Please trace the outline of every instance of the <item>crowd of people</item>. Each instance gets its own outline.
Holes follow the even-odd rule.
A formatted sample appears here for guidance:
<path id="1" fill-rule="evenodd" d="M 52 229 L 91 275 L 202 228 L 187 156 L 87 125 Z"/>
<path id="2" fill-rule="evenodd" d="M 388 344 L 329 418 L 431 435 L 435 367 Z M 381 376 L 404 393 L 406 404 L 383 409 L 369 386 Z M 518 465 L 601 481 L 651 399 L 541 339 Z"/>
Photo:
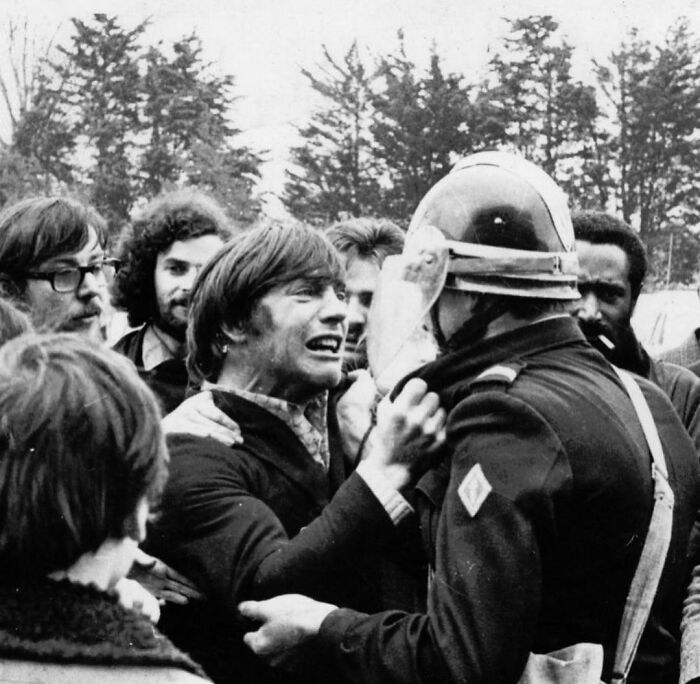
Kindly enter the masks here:
<path id="1" fill-rule="evenodd" d="M 110 252 L 106 222 L 93 207 L 67 197 L 31 197 L 0 210 L 0 679 L 15 682 L 165 681 L 228 684 L 325 682 L 412 683 L 622 682 L 660 684 L 700 682 L 700 545 L 696 521 L 700 507 L 700 382 L 694 364 L 691 339 L 664 360 L 650 358 L 629 323 L 646 274 L 646 249 L 630 226 L 604 212 L 570 212 L 565 195 L 542 170 L 517 155 L 488 151 L 463 158 L 422 200 L 406 230 L 386 220 L 358 218 L 319 228 L 285 221 L 237 228 L 213 199 L 192 188 L 158 196 L 136 216 Z M 105 332 L 112 307 L 127 313 L 129 328 L 108 345 Z M 387 386 L 386 358 L 402 371 Z"/>

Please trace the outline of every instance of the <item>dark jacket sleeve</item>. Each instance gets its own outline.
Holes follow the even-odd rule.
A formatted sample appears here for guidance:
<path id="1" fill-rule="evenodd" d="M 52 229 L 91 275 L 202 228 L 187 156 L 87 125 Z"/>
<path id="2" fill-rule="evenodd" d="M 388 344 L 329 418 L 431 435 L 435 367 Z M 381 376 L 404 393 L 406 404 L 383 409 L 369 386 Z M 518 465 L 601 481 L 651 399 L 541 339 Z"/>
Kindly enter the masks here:
<path id="1" fill-rule="evenodd" d="M 696 452 L 700 454 L 700 378 L 689 370 L 671 363 L 660 361 L 652 361 L 650 379 L 660 386 L 670 399 L 676 411 L 680 417 L 694 444 Z"/>
<path id="2" fill-rule="evenodd" d="M 542 590 L 541 559 L 543 540 L 555 536 L 554 508 L 570 489 L 571 471 L 562 446 L 547 424 L 529 406 L 503 393 L 489 392 L 471 396 L 452 411 L 448 423 L 448 442 L 453 456 L 449 481 L 436 536 L 435 570 L 431 585 L 427 615 L 411 615 L 395 612 L 368 616 L 345 610 L 334 611 L 324 621 L 317 641 L 336 681 L 377 683 L 478 682 L 516 682 L 526 662 L 539 611 Z"/>
<path id="3" fill-rule="evenodd" d="M 317 516 L 307 515 L 311 522 L 290 539 L 283 525 L 270 507 L 255 494 L 258 479 L 262 476 L 260 469 L 244 452 L 233 450 L 214 441 L 182 436 L 171 447 L 171 477 L 163 499 L 161 517 L 149 534 L 149 550 L 197 583 L 210 598 L 232 611 L 242 599 L 268 597 L 281 593 L 304 592 L 317 596 L 327 580 L 365 550 L 378 545 L 394 530 L 390 518 L 359 475 L 353 474 L 339 489 L 331 501 Z"/>

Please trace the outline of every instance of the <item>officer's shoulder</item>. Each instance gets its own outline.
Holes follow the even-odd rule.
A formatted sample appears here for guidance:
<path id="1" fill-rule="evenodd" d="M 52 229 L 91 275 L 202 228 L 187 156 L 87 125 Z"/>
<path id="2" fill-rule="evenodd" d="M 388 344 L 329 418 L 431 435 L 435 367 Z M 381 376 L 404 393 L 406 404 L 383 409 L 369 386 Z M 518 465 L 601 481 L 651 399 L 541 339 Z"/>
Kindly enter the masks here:
<path id="1" fill-rule="evenodd" d="M 473 392 L 477 391 L 498 390 L 506 390 L 513 385 L 526 366 L 526 362 L 520 359 L 514 359 L 488 367 L 472 379 L 469 383 L 469 389 Z"/>

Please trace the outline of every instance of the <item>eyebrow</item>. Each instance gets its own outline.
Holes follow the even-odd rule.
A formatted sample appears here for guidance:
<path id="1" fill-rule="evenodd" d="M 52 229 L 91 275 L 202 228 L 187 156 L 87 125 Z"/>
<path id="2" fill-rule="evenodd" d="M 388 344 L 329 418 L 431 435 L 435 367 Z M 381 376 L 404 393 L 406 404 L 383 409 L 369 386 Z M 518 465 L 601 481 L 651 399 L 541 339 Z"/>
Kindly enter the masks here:
<path id="1" fill-rule="evenodd" d="M 72 267 L 79 266 L 77 259 L 73 254 L 69 256 L 60 256 L 54 257 L 44 262 L 39 265 L 40 268 L 55 267 L 67 266 Z M 88 263 L 104 259 L 106 256 L 105 251 L 101 249 L 98 251 L 93 252 L 88 255 Z"/>

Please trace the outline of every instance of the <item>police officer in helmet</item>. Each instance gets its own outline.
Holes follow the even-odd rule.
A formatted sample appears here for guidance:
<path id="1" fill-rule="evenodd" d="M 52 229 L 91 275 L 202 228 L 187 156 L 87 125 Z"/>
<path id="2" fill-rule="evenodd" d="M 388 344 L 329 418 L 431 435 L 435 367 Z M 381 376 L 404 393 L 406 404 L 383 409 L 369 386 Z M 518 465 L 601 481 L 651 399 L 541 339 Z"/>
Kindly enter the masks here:
<path id="1" fill-rule="evenodd" d="M 427 613 L 413 615 L 397 612 L 367 615 L 291 595 L 241 605 L 243 614 L 258 622 L 258 630 L 247 634 L 246 643 L 260 655 L 280 664 L 312 639 L 314 656 L 336 682 L 518 682 L 531 652 L 545 654 L 582 642 L 602 645 L 602 680 L 610 682 L 625 600 L 639 560 L 654 503 L 650 455 L 636 411 L 612 366 L 587 342 L 567 309 L 577 297 L 574 237 L 564 195 L 545 173 L 520 157 L 496 152 L 468 156 L 430 190 L 418 208 L 408 232 L 436 229 L 446 238 L 450 254 L 447 278 L 431 317 L 444 353 L 416 373 L 439 397 L 448 414 L 445 458 L 413 484 L 413 499 L 431 571 Z M 686 578 L 685 550 L 697 503 L 698 477 L 693 447 L 666 396 L 641 378 L 638 383 L 654 417 L 667 459 L 670 485 L 675 496 L 672 538 L 654 602 L 628 682 L 677 682 L 680 609 Z"/>

